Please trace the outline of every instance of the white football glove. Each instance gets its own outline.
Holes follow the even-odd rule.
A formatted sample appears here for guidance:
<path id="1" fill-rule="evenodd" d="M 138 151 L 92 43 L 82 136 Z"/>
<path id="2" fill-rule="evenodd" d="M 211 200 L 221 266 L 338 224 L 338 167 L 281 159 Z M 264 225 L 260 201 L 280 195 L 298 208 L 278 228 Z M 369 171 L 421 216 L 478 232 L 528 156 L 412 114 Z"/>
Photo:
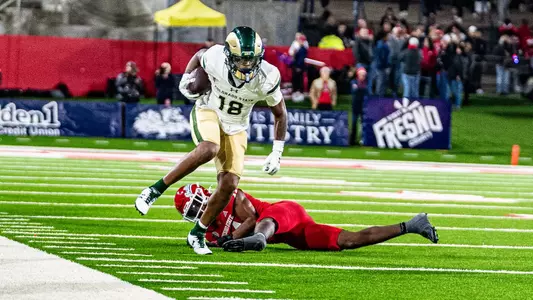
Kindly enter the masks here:
<path id="1" fill-rule="evenodd" d="M 194 82 L 196 78 L 192 77 L 190 73 L 184 73 L 179 84 L 179 89 L 182 94 L 187 98 L 191 100 L 196 100 L 202 96 L 199 94 L 193 94 L 189 91 L 187 87 L 188 87 L 189 83 Z"/>
<path id="2" fill-rule="evenodd" d="M 284 141 L 280 141 L 276 140 L 273 143 L 273 149 L 271 153 L 266 159 L 262 170 L 270 175 L 274 175 L 279 171 L 280 167 L 280 162 L 283 151 L 284 145 Z"/>

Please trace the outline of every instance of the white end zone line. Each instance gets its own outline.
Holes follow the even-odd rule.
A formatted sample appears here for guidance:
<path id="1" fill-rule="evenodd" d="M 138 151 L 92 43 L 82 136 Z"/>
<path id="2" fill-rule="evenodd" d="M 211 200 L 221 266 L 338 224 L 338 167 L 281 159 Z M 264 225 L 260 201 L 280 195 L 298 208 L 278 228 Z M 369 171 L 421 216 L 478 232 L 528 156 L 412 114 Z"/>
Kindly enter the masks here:
<path id="1" fill-rule="evenodd" d="M 158 272 L 134 272 L 122 271 L 118 271 L 117 274 L 138 275 L 147 275 L 166 276 L 187 277 L 215 277 L 220 278 L 224 276 L 217 274 L 194 274 L 178 273 Z"/>
<path id="2" fill-rule="evenodd" d="M 185 269 L 194 270 L 198 269 L 197 267 L 183 266 L 174 266 L 154 265 L 131 265 L 111 264 L 99 264 L 95 266 L 102 267 L 123 268 L 130 268 L 151 269 L 178 269 L 182 270 Z"/>
<path id="3" fill-rule="evenodd" d="M 248 282 L 228 281 L 224 281 L 202 280 L 183 280 L 161 279 L 156 279 L 144 278 L 137 281 L 142 282 L 163 283 L 191 283 L 206 284 L 210 284 L 231 285 L 248 285 Z"/>
<path id="4" fill-rule="evenodd" d="M 198 261 L 168 260 L 135 260 L 125 259 L 103 258 L 79 257 L 75 260 L 88 261 L 117 261 L 124 262 L 147 263 L 163 263 L 176 264 L 199 265 L 233 266 L 244 267 L 255 267 L 278 268 L 294 268 L 317 269 L 353 270 L 368 271 L 380 271 L 431 272 L 439 272 L 443 273 L 447 272 L 456 273 L 469 273 L 492 274 L 533 275 L 533 271 L 509 270 L 494 270 L 472 269 L 442 268 L 416 267 L 376 267 L 354 266 L 327 265 L 307 264 L 289 264 L 267 263 L 235 262 Z"/>
<path id="5" fill-rule="evenodd" d="M 261 290 L 239 289 L 231 289 L 209 288 L 204 288 L 184 287 L 164 287 L 159 289 L 162 289 L 160 290 L 173 291 L 200 291 L 215 292 L 236 293 L 257 293 L 274 294 L 275 292 L 276 291 L 268 290 Z"/>

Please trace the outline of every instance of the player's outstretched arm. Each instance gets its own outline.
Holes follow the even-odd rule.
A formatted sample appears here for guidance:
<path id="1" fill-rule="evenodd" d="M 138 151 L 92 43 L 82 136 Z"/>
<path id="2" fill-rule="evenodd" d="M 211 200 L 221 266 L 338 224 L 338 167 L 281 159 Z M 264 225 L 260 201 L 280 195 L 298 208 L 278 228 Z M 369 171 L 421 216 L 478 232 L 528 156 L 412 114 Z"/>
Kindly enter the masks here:
<path id="1" fill-rule="evenodd" d="M 232 233 L 232 239 L 237 239 L 245 237 L 249 235 L 254 232 L 255 227 L 257 219 L 257 215 L 256 211 L 254 207 L 241 190 L 239 190 L 236 197 L 235 202 L 235 215 L 240 219 L 245 221 Z"/>
<path id="2" fill-rule="evenodd" d="M 286 133 L 287 131 L 287 112 L 284 100 L 282 99 L 277 105 L 270 107 L 275 119 L 274 126 L 275 137 L 273 144 L 273 149 L 271 154 L 267 158 L 264 165 L 263 170 L 270 175 L 274 175 L 279 171 L 280 167 L 280 160 L 283 152 Z"/>

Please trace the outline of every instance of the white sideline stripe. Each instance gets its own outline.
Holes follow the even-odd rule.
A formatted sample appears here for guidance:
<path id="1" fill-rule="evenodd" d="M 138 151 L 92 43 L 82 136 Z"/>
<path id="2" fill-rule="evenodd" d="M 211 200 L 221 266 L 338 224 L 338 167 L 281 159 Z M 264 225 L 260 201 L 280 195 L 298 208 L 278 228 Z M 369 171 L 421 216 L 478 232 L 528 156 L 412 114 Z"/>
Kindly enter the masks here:
<path id="1" fill-rule="evenodd" d="M 155 269 L 187 269 L 194 270 L 198 269 L 197 267 L 183 266 L 174 266 L 154 265 L 131 265 L 111 264 L 99 264 L 95 266 L 104 267 L 125 268 Z"/>
<path id="2" fill-rule="evenodd" d="M 515 206 L 478 205 L 468 204 L 442 203 L 425 203 L 403 202 L 383 202 L 348 200 L 322 200 L 288 199 L 284 200 L 301 203 L 322 204 L 364 205 L 383 206 L 395 206 L 410 207 L 414 206 L 425 207 L 457 208 L 485 209 L 490 210 L 533 210 L 533 207 Z M 82 203 L 60 202 L 21 201 L 4 201 L 0 200 L 0 204 L 15 205 L 35 205 L 52 206 L 75 207 L 103 207 L 126 208 L 132 208 L 131 204 Z M 175 209 L 175 206 L 171 205 L 155 205 L 150 208 L 163 209 Z M 263 198 L 264 201 L 271 202 L 275 202 L 280 200 L 273 198 Z"/>
<path id="3" fill-rule="evenodd" d="M 0 212 L 0 215 L 7 215 L 9 213 L 4 212 Z"/>
<path id="4" fill-rule="evenodd" d="M 125 197 L 136 198 L 139 194 L 111 193 L 100 193 L 78 192 L 56 192 L 36 191 L 10 190 L 8 191 L 0 191 L 0 194 L 9 195 L 47 195 L 60 196 L 83 197 Z M 413 192 L 422 192 L 445 193 L 449 193 L 446 195 L 454 196 L 457 198 L 461 198 L 462 194 L 459 193 L 473 193 L 468 196 L 481 196 L 484 194 L 507 195 L 518 195 L 533 196 L 533 192 L 511 192 L 489 191 L 461 190 L 426 189 L 419 188 L 417 189 L 412 189 Z M 306 195 L 323 196 L 352 197 L 358 195 L 351 193 L 354 191 L 343 191 L 340 193 L 300 191 L 287 191 L 259 190 L 247 189 L 246 192 L 253 194 L 284 195 Z M 367 191 L 360 191 L 363 193 L 372 193 L 382 191 L 387 191 L 396 192 L 402 188 L 363 187 Z M 173 199 L 173 195 L 163 195 L 161 198 Z M 533 198 L 525 198 L 529 201 L 533 201 Z"/>
<path id="5" fill-rule="evenodd" d="M 6 225 L 8 226 L 4 226 L 4 228 L 13 229 L 52 229 L 55 227 L 51 226 L 43 226 L 35 225 L 37 226 L 23 225 Z M 4 224 L 0 224 L 1 225 L 3 225 Z"/>
<path id="6" fill-rule="evenodd" d="M 35 215 L 23 215 L 26 217 L 40 219 L 54 219 L 77 220 L 101 221 L 117 221 L 140 222 L 144 222 L 167 223 L 189 223 L 184 220 L 179 220 L 157 219 L 152 219 L 130 218 L 114 218 L 108 217 L 110 218 L 104 217 L 85 217 L 63 216 L 57 216 Z M 130 207 L 134 207 L 131 204 Z"/>
<path id="7" fill-rule="evenodd" d="M 29 240 L 28 243 L 32 243 L 49 244 L 67 244 L 86 245 L 116 245 L 115 243 L 103 242 L 89 242 L 69 241 L 64 241 L 44 240 L 40 240 L 42 241 L 36 240 Z"/>
<path id="8" fill-rule="evenodd" d="M 57 249 L 68 249 L 87 250 L 105 250 L 124 251 L 133 251 L 136 249 L 132 248 L 124 248 L 104 247 L 89 247 L 79 246 L 75 246 L 47 245 L 48 246 L 44 246 L 44 248 Z"/>
<path id="9" fill-rule="evenodd" d="M 259 298 L 261 299 L 255 298 L 250 298 L 230 297 L 209 297 L 201 296 L 199 297 L 189 297 L 186 299 L 191 300 L 291 300 L 291 299 L 271 298 Z"/>
<path id="10" fill-rule="evenodd" d="M 89 234 L 67 233 L 52 233 L 42 232 L 20 231 L 5 231 L 5 233 L 13 234 L 26 235 L 44 235 L 42 236 L 53 235 L 55 239 L 58 236 L 67 236 L 90 237 L 114 238 L 141 239 L 151 239 L 172 240 L 186 240 L 186 237 L 178 237 L 156 236 L 147 236 L 131 235 L 109 234 Z M 28 238 L 37 238 L 32 236 L 31 236 Z"/>
<path id="11" fill-rule="evenodd" d="M 80 255 L 96 255 L 101 256 L 105 255 L 118 256 L 131 256 L 146 257 L 150 257 L 153 255 L 149 254 L 145 254 L 125 253 L 121 253 L 101 252 L 83 252 L 69 251 L 65 251 L 60 253 L 63 253 L 61 254 Z"/>
<path id="12" fill-rule="evenodd" d="M 143 279 L 141 279 L 137 280 L 140 282 L 144 282 L 165 283 L 191 283 L 210 284 L 231 285 L 247 285 L 248 283 L 249 282 L 228 281 L 224 281 L 202 280 L 183 280 L 161 279 L 154 279 L 147 278 Z"/>
<path id="13" fill-rule="evenodd" d="M 231 289 L 209 288 L 204 288 L 182 287 L 164 287 L 160 289 L 162 290 L 173 291 L 200 291 L 217 292 L 221 292 L 242 293 L 257 293 L 274 294 L 275 292 L 276 291 L 268 290 L 261 290 L 239 289 Z"/>
<path id="14" fill-rule="evenodd" d="M 492 270 L 470 269 L 444 268 L 411 267 L 375 267 L 353 266 L 328 265 L 306 264 L 289 264 L 267 263 L 235 262 L 198 261 L 168 260 L 136 260 L 126 259 L 78 257 L 77 260 L 88 261 L 116 261 L 125 262 L 148 263 L 163 263 L 182 264 L 205 265 L 227 266 L 254 267 L 293 268 L 324 269 L 351 270 L 385 271 L 406 271 L 435 272 L 469 273 L 505 274 L 526 275 L 533 275 L 533 271 L 503 270 Z"/>
<path id="15" fill-rule="evenodd" d="M 222 275 L 216 274 L 194 274 L 178 273 L 158 272 L 134 272 L 122 271 L 118 271 L 117 274 L 138 275 L 150 275 L 167 276 L 188 277 L 223 277 Z"/>
<path id="16" fill-rule="evenodd" d="M 35 228 L 37 229 L 31 229 L 31 231 L 35 232 L 39 232 L 60 233 L 64 233 L 69 231 L 67 230 L 61 230 L 45 228 L 44 229 L 38 228 L 40 229 Z M 15 228 L 11 230 L 26 230 L 22 228 L 16 229 Z M 9 231 L 8 229 L 7 231 Z M 5 232 L 4 230 L 3 232 Z"/>
<path id="17" fill-rule="evenodd" d="M 55 236 L 44 236 L 24 235 L 17 235 L 19 236 L 15 236 L 15 238 L 19 238 L 38 239 L 51 240 L 55 239 L 62 240 L 91 240 L 95 241 L 100 240 L 99 238 L 81 237 L 75 237 Z M 42 233 L 37 233 L 40 234 Z"/>
<path id="18" fill-rule="evenodd" d="M 0 220 L 18 221 L 21 221 L 26 222 L 30 221 L 30 219 L 20 218 L 1 218 L 0 216 Z"/>
<path id="19" fill-rule="evenodd" d="M 514 249 L 533 250 L 533 246 L 517 246 L 495 245 L 477 245 L 455 244 L 424 244 L 402 243 L 381 243 L 376 246 L 390 246 L 413 247 L 438 247 L 461 248 L 471 248 L 492 249 Z"/>
<path id="20" fill-rule="evenodd" d="M 6 222 L 0 221 L 0 225 L 29 225 L 27 226 L 34 225 L 42 225 L 42 223 L 26 222 Z"/>
<path id="21" fill-rule="evenodd" d="M 172 220 L 146 219 L 108 218 L 86 217 L 51 216 L 34 216 L 24 215 L 31 218 L 54 219 L 84 220 L 116 221 L 146 222 L 173 223 L 185 223 L 188 221 L 182 220 Z M 329 210 L 311 209 L 307 209 L 307 212 L 312 213 L 342 214 L 374 215 L 399 216 L 414 216 L 418 214 L 418 212 L 395 212 L 373 211 L 340 210 Z M 491 216 L 483 215 L 453 214 L 431 213 L 428 216 L 433 217 L 460 218 L 473 219 L 488 219 L 511 220 L 516 218 L 512 216 Z"/>

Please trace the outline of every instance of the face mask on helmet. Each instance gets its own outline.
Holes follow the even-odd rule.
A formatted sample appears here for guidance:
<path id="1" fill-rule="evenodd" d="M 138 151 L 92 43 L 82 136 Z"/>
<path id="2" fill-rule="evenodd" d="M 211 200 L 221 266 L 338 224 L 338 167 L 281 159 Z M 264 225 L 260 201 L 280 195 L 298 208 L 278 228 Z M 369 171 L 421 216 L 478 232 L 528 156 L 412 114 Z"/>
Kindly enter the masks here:
<path id="1" fill-rule="evenodd" d="M 262 58 L 261 56 L 238 56 L 233 54 L 227 53 L 227 63 L 230 70 L 235 77 L 240 80 L 247 82 L 254 78 L 258 71 Z"/>
<path id="2" fill-rule="evenodd" d="M 185 202 L 182 211 L 176 201 L 176 208 L 181 212 L 183 217 L 186 221 L 195 222 L 199 220 L 206 209 L 209 196 L 206 194 L 208 193 L 204 188 L 199 185 L 194 185 L 190 184 L 185 186 L 182 191 L 178 191 L 178 194 L 175 199 L 180 198 L 184 199 L 181 203 Z"/>

